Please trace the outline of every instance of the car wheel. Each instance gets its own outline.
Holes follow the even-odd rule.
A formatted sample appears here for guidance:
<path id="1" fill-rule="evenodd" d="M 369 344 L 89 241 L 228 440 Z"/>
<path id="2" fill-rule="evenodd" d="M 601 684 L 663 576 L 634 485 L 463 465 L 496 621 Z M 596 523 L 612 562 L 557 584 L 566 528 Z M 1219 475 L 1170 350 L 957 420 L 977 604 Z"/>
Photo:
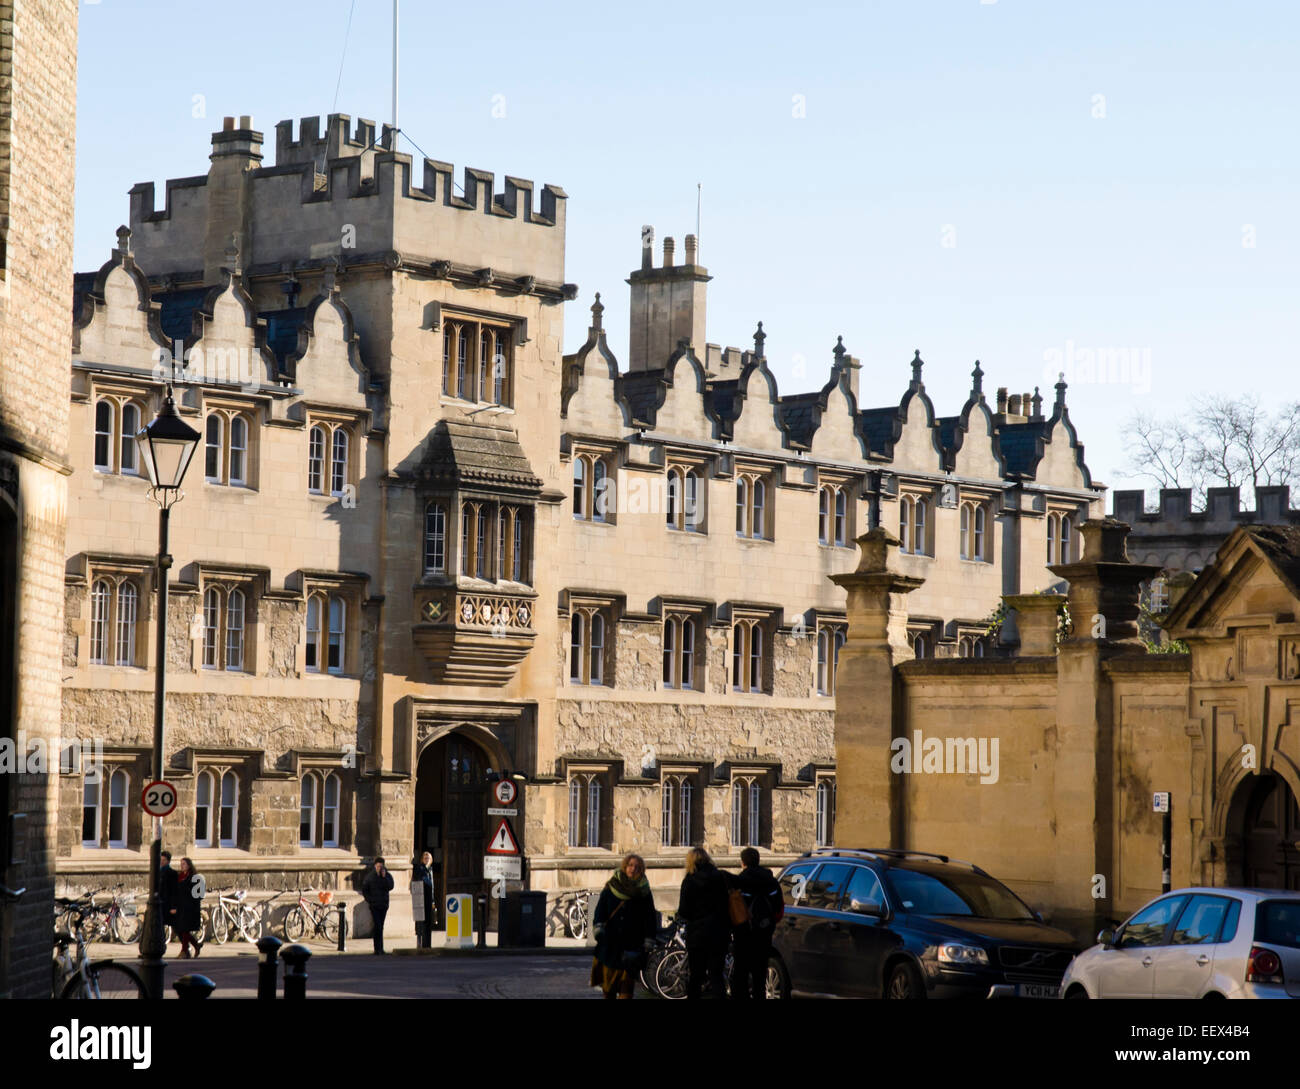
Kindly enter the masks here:
<path id="1" fill-rule="evenodd" d="M 765 999 L 789 999 L 791 990 L 789 980 L 785 969 L 779 958 L 773 954 L 769 959 L 765 981 Z"/>
<path id="2" fill-rule="evenodd" d="M 886 989 L 886 998 L 891 999 L 922 999 L 926 997 L 924 986 L 919 972 L 912 964 L 904 962 L 895 966 L 891 972 Z"/>
<path id="3" fill-rule="evenodd" d="M 1067 991 L 1064 997 L 1068 1000 L 1084 1000 L 1089 999 L 1089 995 L 1082 986 L 1074 986 Z"/>

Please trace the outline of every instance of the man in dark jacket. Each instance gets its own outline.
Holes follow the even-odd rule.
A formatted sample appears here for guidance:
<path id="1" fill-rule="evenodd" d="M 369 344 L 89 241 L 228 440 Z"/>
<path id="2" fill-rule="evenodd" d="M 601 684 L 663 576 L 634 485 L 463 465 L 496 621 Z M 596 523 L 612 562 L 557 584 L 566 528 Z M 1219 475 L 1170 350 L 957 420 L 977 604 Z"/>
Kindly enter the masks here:
<path id="1" fill-rule="evenodd" d="M 423 914 L 423 921 L 417 924 L 418 945 L 423 948 L 431 948 L 431 934 L 434 923 L 433 901 L 434 897 L 433 858 L 429 851 L 425 851 L 414 865 L 412 873 L 412 889 L 414 894 L 422 898 Z"/>
<path id="2" fill-rule="evenodd" d="M 389 894 L 394 886 L 394 878 L 387 871 L 383 856 L 375 859 L 371 870 L 363 880 L 361 888 L 362 894 L 371 912 L 373 923 L 373 950 L 375 954 L 383 954 L 383 930 L 385 918 L 389 907 Z"/>
<path id="3" fill-rule="evenodd" d="M 770 869 L 761 866 L 758 849 L 747 847 L 741 853 L 742 871 L 736 880 L 736 886 L 743 896 L 749 920 L 734 927 L 734 959 L 731 986 L 732 998 L 766 998 L 766 976 L 775 925 L 783 915 L 784 906 L 780 888 Z"/>
<path id="4" fill-rule="evenodd" d="M 713 864 L 707 852 L 701 847 L 693 847 L 687 853 L 685 878 L 682 882 L 677 917 L 684 924 L 688 963 L 688 998 L 694 999 L 702 996 L 706 976 L 712 997 L 725 998 L 724 964 L 730 926 L 728 877 Z"/>
<path id="5" fill-rule="evenodd" d="M 159 871 L 158 886 L 162 920 L 164 927 L 171 926 L 174 921 L 173 909 L 175 904 L 178 877 L 177 873 L 171 866 L 172 854 L 167 851 L 161 851 L 160 856 L 161 863 Z"/>

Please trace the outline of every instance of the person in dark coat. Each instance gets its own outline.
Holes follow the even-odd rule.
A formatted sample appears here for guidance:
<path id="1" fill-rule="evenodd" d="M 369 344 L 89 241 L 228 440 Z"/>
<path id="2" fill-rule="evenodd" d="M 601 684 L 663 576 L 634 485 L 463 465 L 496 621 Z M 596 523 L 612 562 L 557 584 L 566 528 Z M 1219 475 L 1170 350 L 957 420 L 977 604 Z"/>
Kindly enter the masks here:
<path id="1" fill-rule="evenodd" d="M 159 871 L 158 887 L 164 925 L 171 925 L 171 909 L 174 905 L 177 882 L 177 873 L 171 866 L 172 854 L 163 850 L 160 854 L 161 863 Z"/>
<path id="2" fill-rule="evenodd" d="M 593 914 L 594 933 L 597 943 L 592 969 L 591 985 L 601 987 L 606 999 L 632 999 L 637 976 L 644 963 L 646 941 L 654 935 L 657 927 L 657 916 L 643 858 L 631 852 L 624 857 L 621 866 L 604 886 Z"/>
<path id="3" fill-rule="evenodd" d="M 760 855 L 757 849 L 748 847 L 741 851 L 742 872 L 735 880 L 735 885 L 741 893 L 747 910 L 748 920 L 733 927 L 734 943 L 734 959 L 731 983 L 731 997 L 735 999 L 766 999 L 766 977 L 775 925 L 783 915 L 784 907 L 780 887 L 770 869 L 760 866 Z"/>
<path id="4" fill-rule="evenodd" d="M 412 884 L 419 883 L 422 887 L 423 902 L 424 921 L 417 925 L 419 946 L 425 948 L 431 947 L 431 935 L 434 923 L 433 904 L 434 900 L 433 859 L 431 852 L 425 851 L 413 867 Z"/>
<path id="5" fill-rule="evenodd" d="M 716 998 L 725 997 L 724 965 L 731 924 L 729 908 L 729 879 L 713 863 L 707 852 L 701 847 L 692 847 L 686 857 L 686 875 L 681 886 L 677 919 L 684 923 L 688 962 L 688 999 L 700 998 L 707 978 L 710 994 Z"/>
<path id="6" fill-rule="evenodd" d="M 373 923 L 373 950 L 375 954 L 383 954 L 383 932 L 384 922 L 389 906 L 389 894 L 394 886 L 394 880 L 387 870 L 384 857 L 377 857 L 362 883 L 361 892 L 371 912 Z"/>
<path id="7" fill-rule="evenodd" d="M 204 884 L 197 872 L 191 859 L 184 857 L 181 861 L 179 870 L 176 875 L 174 892 L 168 911 L 168 923 L 178 935 L 181 945 L 180 959 L 190 958 L 189 945 L 194 947 L 193 956 L 198 957 L 203 941 L 197 936 L 202 927 L 201 912 Z"/>

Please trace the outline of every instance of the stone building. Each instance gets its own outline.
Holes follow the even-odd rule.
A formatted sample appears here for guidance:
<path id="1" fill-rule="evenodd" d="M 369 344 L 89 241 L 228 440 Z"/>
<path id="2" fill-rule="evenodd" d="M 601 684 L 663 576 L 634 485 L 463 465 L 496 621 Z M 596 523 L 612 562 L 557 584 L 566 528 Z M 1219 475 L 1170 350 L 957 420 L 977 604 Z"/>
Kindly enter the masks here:
<path id="1" fill-rule="evenodd" d="M 70 884 L 143 869 L 148 833 L 136 799 L 151 736 L 154 514 L 128 435 L 157 411 L 165 381 L 174 379 L 180 411 L 204 437 L 173 520 L 166 763 L 182 797 L 164 838 L 220 884 L 344 886 L 375 853 L 401 871 L 426 846 L 440 869 L 439 892 L 481 890 L 488 778 L 521 777 L 516 827 L 532 888 L 594 885 L 627 849 L 646 854 L 656 885 L 676 885 L 686 845 L 701 841 L 725 857 L 749 842 L 786 856 L 835 837 L 835 666 L 845 632 L 845 593 L 827 577 L 843 569 L 875 503 L 906 543 L 902 566 L 924 580 L 905 634 L 913 651 L 927 657 L 1003 654 L 984 634 L 1001 594 L 1032 593 L 1054 581 L 1046 565 L 1077 558 L 1079 523 L 1101 507 L 1059 385 L 1047 413 L 1038 393 L 984 398 L 980 365 L 956 415 L 937 415 L 918 354 L 899 402 L 838 343 L 821 390 L 782 396 L 767 363 L 761 324 L 749 351 L 706 342 L 706 270 L 689 235 L 681 265 L 668 238 L 658 267 L 648 240 L 631 283 L 630 369 L 623 372 L 608 344 L 598 295 L 584 346 L 562 355 L 562 304 L 577 293 L 564 279 L 565 191 L 475 170 L 393 153 L 390 130 L 334 115 L 277 125 L 275 165 L 263 165 L 262 136 L 245 117 L 214 134 L 207 174 L 168 181 L 161 209 L 149 183 L 132 189 L 130 222 L 101 270 L 76 277 L 69 461 L 73 466 L 63 647 L 65 730 L 103 741 L 105 773 L 96 787 L 69 756 L 60 782 L 59 871 Z"/>
<path id="2" fill-rule="evenodd" d="M 77 4 L 71 0 L 39 0 L 27 3 L 0 2 L 0 740 L 5 765 L 0 773 L 0 851 L 0 997 L 42 997 L 49 994 L 50 922 L 54 889 L 56 783 L 44 758 L 56 746 L 60 721 L 59 631 L 62 623 L 64 535 L 70 465 L 67 435 L 70 331 L 66 317 L 71 295 L 76 75 Z M 8 891 L 26 890 L 12 903 Z"/>
<path id="3" fill-rule="evenodd" d="M 1153 792 L 1172 793 L 1172 886 L 1198 884 L 1300 889 L 1300 736 L 1290 719 L 1300 705 L 1300 629 L 1295 620 L 1300 593 L 1300 532 L 1289 526 L 1238 527 L 1165 618 L 1170 634 L 1188 644 L 1189 654 L 1150 654 L 1138 638 L 1138 590 L 1159 568 L 1130 561 L 1126 551 L 1127 524 L 1107 519 L 1085 523 L 1083 558 L 1051 569 L 1068 582 L 1073 633 L 1057 643 L 1057 601 L 1047 595 L 1014 595 L 1006 600 L 1017 612 L 1022 644 L 1016 656 L 978 661 L 913 660 L 906 634 L 911 599 L 925 588 L 902 564 L 896 537 L 882 529 L 863 536 L 858 569 L 835 576 L 848 593 L 848 637 L 841 662 L 836 727 L 841 806 L 838 834 L 847 842 L 932 851 L 972 859 L 1081 940 L 1134 911 L 1161 890 L 1161 819 L 1153 809 Z"/>

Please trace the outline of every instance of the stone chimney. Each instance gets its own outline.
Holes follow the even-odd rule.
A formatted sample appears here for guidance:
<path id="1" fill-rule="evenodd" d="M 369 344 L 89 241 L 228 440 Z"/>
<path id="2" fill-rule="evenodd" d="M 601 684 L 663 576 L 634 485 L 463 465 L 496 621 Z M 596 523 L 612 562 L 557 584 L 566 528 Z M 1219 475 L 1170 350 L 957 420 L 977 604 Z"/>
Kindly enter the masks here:
<path id="1" fill-rule="evenodd" d="M 685 238 L 685 264 L 675 265 L 675 241 L 671 238 L 664 238 L 662 268 L 653 267 L 654 229 L 648 226 L 642 228 L 642 267 L 630 274 L 627 282 L 631 285 L 629 364 L 630 371 L 656 370 L 663 367 L 683 339 L 700 355 L 706 353 L 706 285 L 711 278 L 704 267 L 698 265 L 698 246 L 694 234 Z"/>
<path id="2" fill-rule="evenodd" d="M 236 248 L 246 266 L 251 256 L 249 171 L 261 167 L 263 134 L 252 128 L 251 116 L 241 116 L 237 126 L 235 117 L 224 117 L 222 130 L 213 134 L 209 173 L 206 186 L 207 212 L 203 259 L 204 284 L 215 284 L 221 282 L 223 269 L 229 265 L 227 254 L 233 236 L 236 240 Z"/>

